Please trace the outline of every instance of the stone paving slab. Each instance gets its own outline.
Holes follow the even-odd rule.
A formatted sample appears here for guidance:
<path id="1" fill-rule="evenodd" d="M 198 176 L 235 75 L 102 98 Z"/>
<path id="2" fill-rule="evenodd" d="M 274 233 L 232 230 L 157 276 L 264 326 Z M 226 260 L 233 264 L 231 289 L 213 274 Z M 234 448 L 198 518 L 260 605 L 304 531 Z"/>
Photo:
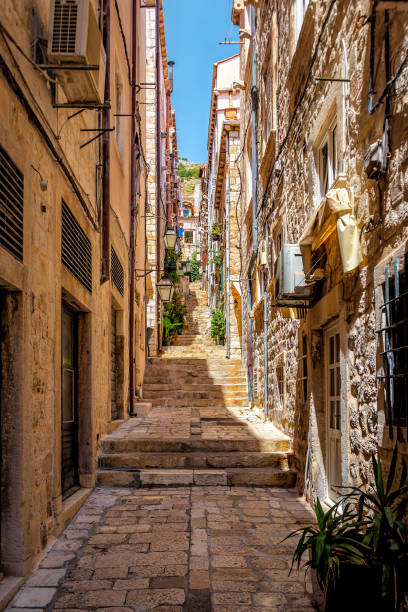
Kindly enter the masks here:
<path id="1" fill-rule="evenodd" d="M 272 488 L 205 486 L 189 486 L 172 489 L 136 490 L 131 488 L 99 486 L 49 552 L 6 610 L 15 612 L 27 610 L 100 611 L 144 612 L 148 610 L 204 612 L 275 611 L 284 612 L 313 610 L 311 581 L 301 572 L 288 575 L 295 541 L 281 542 L 287 534 L 312 520 L 310 509 L 292 490 Z"/>

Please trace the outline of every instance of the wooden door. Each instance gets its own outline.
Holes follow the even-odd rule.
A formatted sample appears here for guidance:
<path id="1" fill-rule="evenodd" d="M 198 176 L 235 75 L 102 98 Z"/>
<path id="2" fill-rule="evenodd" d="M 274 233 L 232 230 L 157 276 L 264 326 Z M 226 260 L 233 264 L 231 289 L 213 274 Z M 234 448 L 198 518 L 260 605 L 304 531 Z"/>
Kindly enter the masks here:
<path id="1" fill-rule="evenodd" d="M 118 419 L 117 392 L 117 344 L 116 340 L 117 336 L 116 319 L 116 311 L 112 308 L 111 317 L 111 419 L 113 420 Z"/>
<path id="2" fill-rule="evenodd" d="M 326 461 L 327 481 L 328 489 L 327 493 L 330 500 L 337 501 L 341 493 L 341 458 L 341 386 L 340 363 L 340 334 L 336 328 L 332 328 L 326 332 L 326 398 L 327 443 L 326 456 Z"/>
<path id="3" fill-rule="evenodd" d="M 77 382 L 78 378 L 77 365 L 78 337 L 77 314 L 64 303 L 62 310 L 62 391 L 61 395 L 62 421 L 62 494 L 64 499 L 78 488 L 78 435 Z"/>

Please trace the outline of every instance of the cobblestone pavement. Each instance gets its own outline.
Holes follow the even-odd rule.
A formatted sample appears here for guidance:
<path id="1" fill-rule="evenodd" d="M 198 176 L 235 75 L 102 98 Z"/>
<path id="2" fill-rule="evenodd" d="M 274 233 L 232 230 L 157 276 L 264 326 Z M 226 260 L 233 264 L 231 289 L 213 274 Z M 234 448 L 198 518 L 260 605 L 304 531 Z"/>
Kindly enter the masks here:
<path id="1" fill-rule="evenodd" d="M 125 611 L 142 611 L 156 609 L 162 612 L 217 612 L 312 611 L 311 586 L 304 573 L 288 575 L 294 541 L 280 542 L 288 533 L 311 520 L 311 512 L 293 490 L 276 488 L 216 487 L 199 487 L 152 489 L 147 490 L 99 486 L 49 552 L 7 609 L 22 612 L 29 609 L 76 611 L 88 610 Z"/>

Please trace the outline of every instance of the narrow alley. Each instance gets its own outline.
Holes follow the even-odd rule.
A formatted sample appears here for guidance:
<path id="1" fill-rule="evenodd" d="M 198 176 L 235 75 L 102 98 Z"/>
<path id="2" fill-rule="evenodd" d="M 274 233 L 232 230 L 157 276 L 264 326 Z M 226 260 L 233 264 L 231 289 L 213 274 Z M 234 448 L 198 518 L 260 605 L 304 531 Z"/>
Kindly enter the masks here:
<path id="1" fill-rule="evenodd" d="M 302 570 L 289 575 L 293 545 L 282 541 L 289 533 L 311 520 L 310 507 L 294 492 L 295 472 L 290 468 L 292 455 L 289 451 L 289 439 L 249 411 L 246 384 L 239 359 L 224 360 L 222 346 L 215 347 L 206 336 L 209 320 L 205 294 L 198 283 L 190 285 L 188 324 L 174 345 L 163 349 L 163 355 L 152 359 L 146 370 L 144 403 L 152 407 L 146 416 L 129 419 L 104 439 L 99 461 L 98 486 L 64 533 L 56 541 L 22 590 L 7 609 L 16 612 L 23 609 L 58 610 L 147 610 L 205 612 L 315 610 L 311 603 L 312 585 Z"/>
<path id="2" fill-rule="evenodd" d="M 0 0 L 0 612 L 43 612 L 408 612 L 408 0 Z"/>

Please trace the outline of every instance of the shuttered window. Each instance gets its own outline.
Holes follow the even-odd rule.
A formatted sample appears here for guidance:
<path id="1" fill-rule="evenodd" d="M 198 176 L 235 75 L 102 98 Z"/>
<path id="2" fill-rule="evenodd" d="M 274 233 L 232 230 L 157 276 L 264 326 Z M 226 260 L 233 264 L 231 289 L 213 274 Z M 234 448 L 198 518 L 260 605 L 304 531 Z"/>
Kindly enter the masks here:
<path id="1" fill-rule="evenodd" d="M 91 243 L 69 208 L 66 203 L 62 200 L 62 263 L 71 273 L 88 291 L 92 293 L 92 254 Z"/>
<path id="2" fill-rule="evenodd" d="M 16 257 L 19 261 L 23 261 L 23 218 L 24 196 L 24 184 L 23 175 L 1 146 L 0 149 L 0 245 L 6 249 Z"/>
<path id="3" fill-rule="evenodd" d="M 111 274 L 112 280 L 115 286 L 119 292 L 123 297 L 124 294 L 124 270 L 116 253 L 113 247 L 111 247 Z"/>

